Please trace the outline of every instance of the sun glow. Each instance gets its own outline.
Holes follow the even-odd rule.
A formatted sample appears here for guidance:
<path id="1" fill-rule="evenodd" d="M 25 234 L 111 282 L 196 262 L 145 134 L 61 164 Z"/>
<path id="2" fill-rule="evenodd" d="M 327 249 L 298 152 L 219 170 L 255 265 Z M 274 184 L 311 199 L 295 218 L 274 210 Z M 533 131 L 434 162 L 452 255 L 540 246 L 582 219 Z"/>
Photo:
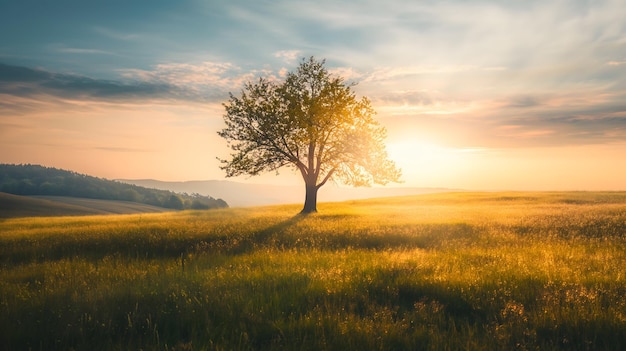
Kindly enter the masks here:
<path id="1" fill-rule="evenodd" d="M 423 142 L 411 140 L 401 140 L 403 141 L 392 142 L 387 145 L 388 152 L 391 159 L 395 161 L 402 169 L 403 175 L 403 181 L 408 185 L 417 184 L 430 187 L 447 186 L 451 184 L 457 183 L 458 178 L 467 172 L 477 154 L 487 151 L 481 148 L 455 148 L 442 146 L 435 143 Z"/>
<path id="2" fill-rule="evenodd" d="M 485 148 L 451 147 L 425 141 L 406 139 L 395 139 L 387 145 L 389 156 L 402 170 L 402 186 L 429 187 L 481 190 L 495 190 L 510 189 L 536 191 L 565 190 L 623 190 L 623 176 L 626 166 L 614 162 L 615 159 L 624 158 L 626 154 L 626 144 L 589 145 L 558 147 L 510 148 Z M 592 177 L 597 180 L 592 185 L 587 181 Z"/>

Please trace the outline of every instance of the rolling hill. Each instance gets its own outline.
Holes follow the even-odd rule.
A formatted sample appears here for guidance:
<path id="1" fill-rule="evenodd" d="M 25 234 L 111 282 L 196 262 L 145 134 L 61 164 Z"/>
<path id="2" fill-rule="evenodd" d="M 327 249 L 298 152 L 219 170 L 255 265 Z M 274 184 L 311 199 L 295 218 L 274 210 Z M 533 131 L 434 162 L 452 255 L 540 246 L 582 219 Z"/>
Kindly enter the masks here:
<path id="1" fill-rule="evenodd" d="M 0 218 L 30 217 L 49 216 L 68 216 L 91 215 L 114 214 L 126 214 L 160 212 L 171 211 L 171 209 L 125 201 L 106 200 L 53 196 L 23 196 L 4 193 L 0 193 Z"/>
<path id="2" fill-rule="evenodd" d="M 22 165 L 0 164 L 0 192 L 16 195 L 31 196 L 56 196 L 93 199 L 123 201 L 173 209 L 208 209 L 229 207 L 224 200 L 214 198 L 209 195 L 201 195 L 197 193 L 177 193 L 167 190 L 151 189 L 126 183 L 99 178 L 70 171 L 30 164 Z"/>

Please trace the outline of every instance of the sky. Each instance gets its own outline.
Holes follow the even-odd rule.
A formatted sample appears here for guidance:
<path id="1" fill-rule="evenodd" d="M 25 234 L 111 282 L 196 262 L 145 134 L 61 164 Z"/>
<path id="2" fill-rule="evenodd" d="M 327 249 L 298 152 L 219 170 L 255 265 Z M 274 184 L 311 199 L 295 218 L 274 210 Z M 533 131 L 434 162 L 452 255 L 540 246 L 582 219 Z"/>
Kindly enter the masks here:
<path id="1" fill-rule="evenodd" d="M 368 97 L 377 113 L 376 118 L 388 131 L 388 154 L 404 172 L 400 186 L 456 188 L 474 190 L 626 190 L 626 1 L 618 0 L 405 1 L 401 0 L 307 1 L 91 0 L 0 0 L 0 163 L 39 164 L 110 179 L 155 179 L 169 181 L 226 179 L 216 157 L 226 158 L 230 150 L 216 132 L 224 127 L 224 104 L 230 93 L 239 94 L 244 83 L 262 76 L 280 79 L 306 57 L 325 59 L 328 70 L 353 84 L 356 95 Z M 256 177 L 237 177 L 236 181 L 277 184 L 300 184 L 303 180 L 291 169 Z"/>

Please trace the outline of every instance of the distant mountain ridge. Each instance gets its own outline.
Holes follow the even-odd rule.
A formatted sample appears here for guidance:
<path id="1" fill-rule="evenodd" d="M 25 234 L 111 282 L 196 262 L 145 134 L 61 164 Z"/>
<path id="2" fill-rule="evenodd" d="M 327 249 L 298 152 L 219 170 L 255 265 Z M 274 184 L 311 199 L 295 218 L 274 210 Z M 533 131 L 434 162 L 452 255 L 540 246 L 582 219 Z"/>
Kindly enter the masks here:
<path id="1" fill-rule="evenodd" d="M 305 191 L 304 186 L 291 186 L 252 184 L 221 180 L 187 181 L 180 182 L 162 181 L 150 179 L 117 179 L 118 181 L 143 187 L 167 190 L 177 192 L 207 194 L 224 199 L 230 206 L 237 207 L 257 206 L 281 204 L 295 204 L 304 202 Z M 332 202 L 370 198 L 404 196 L 451 191 L 454 189 L 440 188 L 396 187 L 388 187 L 352 188 L 342 187 L 332 184 L 327 184 L 319 190 L 318 198 L 319 202 Z"/>
<path id="2" fill-rule="evenodd" d="M 32 196 L 36 195 L 72 197 L 79 198 L 122 201 L 126 201 L 172 209 L 208 209 L 229 207 L 224 200 L 214 198 L 209 195 L 201 195 L 197 193 L 177 193 L 169 190 L 151 189 L 136 185 L 81 174 L 71 171 L 29 164 L 24 165 L 0 164 L 0 192 L 16 195 Z"/>

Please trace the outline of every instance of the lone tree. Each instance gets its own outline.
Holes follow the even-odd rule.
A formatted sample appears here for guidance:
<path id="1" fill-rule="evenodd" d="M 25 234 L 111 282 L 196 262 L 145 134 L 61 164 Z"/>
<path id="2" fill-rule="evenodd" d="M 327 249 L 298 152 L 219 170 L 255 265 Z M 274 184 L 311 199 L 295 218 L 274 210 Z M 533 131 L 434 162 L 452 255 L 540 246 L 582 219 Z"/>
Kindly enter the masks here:
<path id="1" fill-rule="evenodd" d="M 355 186 L 369 186 L 373 183 L 386 184 L 391 181 L 398 181 L 400 173 L 394 162 L 388 159 L 384 141 L 387 131 L 372 118 L 375 113 L 366 97 L 357 99 L 351 88 L 342 78 L 331 75 L 324 66 L 325 60 L 303 59 L 296 72 L 289 72 L 281 84 L 261 77 L 256 84 L 248 82 L 238 97 L 231 94 L 228 102 L 224 104 L 226 128 L 217 133 L 226 140 L 233 152 L 229 160 L 219 159 L 228 177 L 246 174 L 253 176 L 265 171 L 275 171 L 284 166 L 293 167 L 301 173 L 306 187 L 306 195 L 302 213 L 317 212 L 317 191 L 331 179 Z"/>

